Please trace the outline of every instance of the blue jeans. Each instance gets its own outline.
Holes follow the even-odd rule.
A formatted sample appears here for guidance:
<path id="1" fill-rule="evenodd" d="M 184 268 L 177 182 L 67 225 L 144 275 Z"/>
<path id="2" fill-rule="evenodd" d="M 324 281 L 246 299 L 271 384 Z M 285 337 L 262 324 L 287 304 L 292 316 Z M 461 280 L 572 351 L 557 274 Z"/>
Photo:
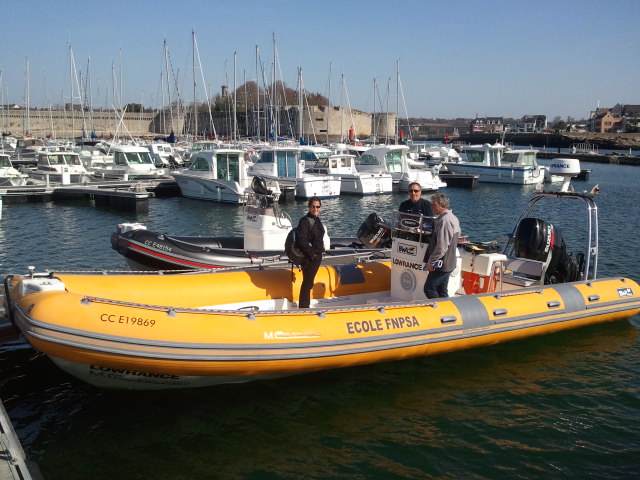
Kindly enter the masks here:
<path id="1" fill-rule="evenodd" d="M 428 273 L 428 276 L 424 286 L 424 292 L 428 299 L 437 298 L 444 298 L 448 297 L 448 283 L 451 272 L 445 272 L 441 270 L 435 270 Z"/>

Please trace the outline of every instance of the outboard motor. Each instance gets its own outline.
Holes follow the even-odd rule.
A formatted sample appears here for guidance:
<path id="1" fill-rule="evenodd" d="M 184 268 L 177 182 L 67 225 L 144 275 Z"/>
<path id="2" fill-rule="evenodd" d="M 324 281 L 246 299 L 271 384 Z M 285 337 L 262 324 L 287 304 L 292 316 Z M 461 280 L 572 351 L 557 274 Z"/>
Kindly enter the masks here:
<path id="1" fill-rule="evenodd" d="M 540 219 L 528 217 L 521 220 L 517 228 L 514 244 L 514 253 L 516 257 L 539 261 L 545 263 L 545 284 L 560 283 L 577 280 L 579 273 L 579 269 L 575 259 L 567 254 L 566 245 L 562 233 L 551 224 Z"/>
<path id="2" fill-rule="evenodd" d="M 363 244 L 365 248 L 387 248 L 391 246 L 391 226 L 374 212 L 368 216 L 358 230 L 357 235 L 359 241 Z"/>
<path id="3" fill-rule="evenodd" d="M 266 181 L 263 177 L 255 176 L 252 181 L 251 186 L 252 189 L 255 193 L 263 195 L 270 195 L 273 193 L 269 188 L 268 190 Z"/>

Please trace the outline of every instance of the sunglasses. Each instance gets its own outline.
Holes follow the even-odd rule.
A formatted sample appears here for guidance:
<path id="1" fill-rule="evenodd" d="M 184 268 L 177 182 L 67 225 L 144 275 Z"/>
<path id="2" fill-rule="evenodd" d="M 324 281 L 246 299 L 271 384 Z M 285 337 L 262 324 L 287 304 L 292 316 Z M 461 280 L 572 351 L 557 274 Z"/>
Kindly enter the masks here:
<path id="1" fill-rule="evenodd" d="M 310 208 L 315 209 L 319 209 L 322 207 L 319 205 L 311 205 Z"/>
<path id="2" fill-rule="evenodd" d="M 410 189 L 409 192 L 411 192 L 418 193 L 422 191 L 420 190 L 414 189 Z"/>

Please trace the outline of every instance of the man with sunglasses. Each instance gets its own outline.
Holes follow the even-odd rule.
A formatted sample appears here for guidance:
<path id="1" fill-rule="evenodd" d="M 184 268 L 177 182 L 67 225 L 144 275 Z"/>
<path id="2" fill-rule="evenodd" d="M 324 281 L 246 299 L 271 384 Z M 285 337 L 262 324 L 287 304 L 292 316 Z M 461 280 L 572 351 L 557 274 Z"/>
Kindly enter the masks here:
<path id="1" fill-rule="evenodd" d="M 301 264 L 303 277 L 303 281 L 301 285 L 298 304 L 299 308 L 309 308 L 310 304 L 311 291 L 314 283 L 315 276 L 318 270 L 322 260 L 322 255 L 325 251 L 324 244 L 324 238 L 325 230 L 319 217 L 321 206 L 321 201 L 318 197 L 314 196 L 308 200 L 308 213 L 300 219 L 297 229 L 298 234 L 296 240 L 297 245 L 302 251 L 305 257 Z"/>
<path id="2" fill-rule="evenodd" d="M 432 206 L 431 201 L 421 198 L 422 190 L 420 184 L 415 181 L 408 186 L 409 199 L 402 202 L 398 209 L 400 213 L 420 214 L 426 216 L 433 216 Z"/>

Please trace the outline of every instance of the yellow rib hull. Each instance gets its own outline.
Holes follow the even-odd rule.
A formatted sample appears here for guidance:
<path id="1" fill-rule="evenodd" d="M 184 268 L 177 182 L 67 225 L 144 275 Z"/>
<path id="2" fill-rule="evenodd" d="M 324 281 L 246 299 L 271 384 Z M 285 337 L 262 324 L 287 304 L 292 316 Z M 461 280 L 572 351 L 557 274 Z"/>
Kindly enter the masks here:
<path id="1" fill-rule="evenodd" d="M 42 287 L 42 280 L 13 276 L 7 283 L 8 307 L 14 321 L 30 343 L 70 373 L 99 386 L 119 388 L 178 388 L 237 382 L 328 369 L 390 361 L 466 349 L 630 317 L 640 312 L 640 288 L 636 282 L 622 277 L 456 297 L 434 301 L 394 302 L 389 297 L 391 274 L 388 262 L 349 266 L 345 271 L 333 266 L 320 268 L 313 291 L 313 299 L 325 299 L 316 309 L 300 310 L 283 307 L 297 300 L 301 279 L 301 271 L 279 270 L 182 275 L 60 275 L 50 280 L 51 285 Z M 252 308 L 251 301 L 263 306 L 265 301 L 275 302 L 271 309 Z"/>

